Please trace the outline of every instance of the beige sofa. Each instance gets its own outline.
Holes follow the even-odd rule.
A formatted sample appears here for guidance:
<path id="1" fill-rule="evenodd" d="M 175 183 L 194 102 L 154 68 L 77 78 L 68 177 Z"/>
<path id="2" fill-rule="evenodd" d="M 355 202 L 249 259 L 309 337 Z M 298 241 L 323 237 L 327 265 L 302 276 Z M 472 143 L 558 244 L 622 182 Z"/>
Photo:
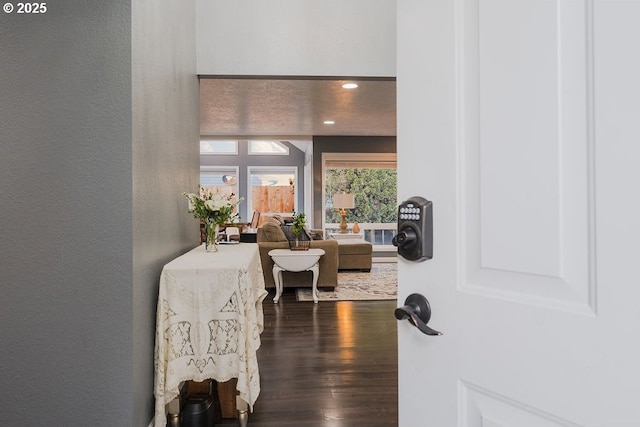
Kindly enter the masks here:
<path id="1" fill-rule="evenodd" d="M 370 272 L 372 267 L 372 244 L 364 240 L 360 239 L 355 240 L 349 239 L 345 239 L 343 240 L 337 240 L 339 244 L 339 270 L 359 270 L 365 272 Z"/>
<path id="2" fill-rule="evenodd" d="M 257 238 L 265 283 L 266 288 L 274 288 L 275 286 L 272 271 L 274 263 L 268 253 L 271 249 L 289 249 L 289 244 L 284 233 L 280 234 L 276 228 L 280 226 L 269 219 L 257 231 Z M 322 249 L 326 252 L 320 259 L 319 263 L 318 288 L 328 289 L 332 289 L 337 285 L 338 269 L 338 242 L 334 240 L 313 240 L 310 244 L 310 248 L 318 248 Z M 282 278 L 284 287 L 311 287 L 312 283 L 312 273 L 308 271 L 303 272 L 283 272 Z"/>

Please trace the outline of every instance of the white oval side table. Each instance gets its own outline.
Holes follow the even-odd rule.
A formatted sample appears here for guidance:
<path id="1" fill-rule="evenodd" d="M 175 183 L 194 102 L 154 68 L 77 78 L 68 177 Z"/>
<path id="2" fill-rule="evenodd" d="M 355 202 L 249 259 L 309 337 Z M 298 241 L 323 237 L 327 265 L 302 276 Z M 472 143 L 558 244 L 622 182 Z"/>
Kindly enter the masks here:
<path id="1" fill-rule="evenodd" d="M 312 288 L 312 292 L 314 303 L 318 303 L 317 285 L 318 277 L 318 261 L 325 253 L 324 249 L 312 248 L 311 249 L 298 251 L 286 249 L 273 249 L 268 253 L 275 263 L 272 271 L 276 288 L 276 292 L 273 302 L 277 304 L 283 292 L 282 272 L 287 271 L 296 272 L 311 271 L 313 275 Z"/>

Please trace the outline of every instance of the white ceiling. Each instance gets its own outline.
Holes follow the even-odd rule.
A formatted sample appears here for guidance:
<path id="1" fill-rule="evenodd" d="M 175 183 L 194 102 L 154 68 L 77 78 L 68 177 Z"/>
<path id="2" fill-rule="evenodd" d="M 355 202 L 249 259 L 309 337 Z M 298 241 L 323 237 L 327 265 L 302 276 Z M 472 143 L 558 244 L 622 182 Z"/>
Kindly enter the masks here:
<path id="1" fill-rule="evenodd" d="M 201 135 L 212 136 L 274 136 L 291 139 L 314 136 L 329 135 L 358 136 L 396 136 L 396 82 L 392 79 L 333 80 L 329 79 L 219 78 L 202 78 L 200 82 L 200 107 Z M 360 87 L 348 90 L 341 87 L 344 82 L 356 82 Z M 335 125 L 323 125 L 324 120 L 335 120 Z"/>

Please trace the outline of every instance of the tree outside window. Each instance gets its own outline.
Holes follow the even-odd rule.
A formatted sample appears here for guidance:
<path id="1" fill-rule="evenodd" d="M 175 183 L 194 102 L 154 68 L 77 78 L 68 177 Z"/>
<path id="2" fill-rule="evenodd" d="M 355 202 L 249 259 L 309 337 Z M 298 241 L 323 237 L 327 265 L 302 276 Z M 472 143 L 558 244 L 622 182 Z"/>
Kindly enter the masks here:
<path id="1" fill-rule="evenodd" d="M 353 195 L 355 200 L 355 208 L 346 210 L 347 214 L 346 219 L 348 224 L 359 223 L 364 231 L 364 238 L 375 245 L 389 245 L 395 233 L 395 226 L 397 222 L 397 173 L 395 167 L 376 167 L 376 163 L 367 168 L 364 164 L 355 167 L 345 167 L 337 164 L 333 167 L 330 163 L 325 169 L 325 189 L 324 224 L 339 224 L 341 220 L 340 210 L 333 208 L 333 194 L 345 192 Z"/>

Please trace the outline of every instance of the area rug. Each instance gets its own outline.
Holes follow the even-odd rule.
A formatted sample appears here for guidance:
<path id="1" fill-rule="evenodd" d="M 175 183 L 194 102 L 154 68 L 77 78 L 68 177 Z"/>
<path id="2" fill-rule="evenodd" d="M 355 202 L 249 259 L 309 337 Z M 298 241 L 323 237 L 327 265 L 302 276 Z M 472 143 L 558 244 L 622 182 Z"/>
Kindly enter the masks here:
<path id="1" fill-rule="evenodd" d="M 320 301 L 345 301 L 368 300 L 393 300 L 397 299 L 397 263 L 373 263 L 371 272 L 347 271 L 340 271 L 338 274 L 338 284 L 333 291 L 328 291 L 318 290 L 318 297 Z M 296 288 L 296 296 L 298 301 L 313 301 L 310 288 Z"/>

